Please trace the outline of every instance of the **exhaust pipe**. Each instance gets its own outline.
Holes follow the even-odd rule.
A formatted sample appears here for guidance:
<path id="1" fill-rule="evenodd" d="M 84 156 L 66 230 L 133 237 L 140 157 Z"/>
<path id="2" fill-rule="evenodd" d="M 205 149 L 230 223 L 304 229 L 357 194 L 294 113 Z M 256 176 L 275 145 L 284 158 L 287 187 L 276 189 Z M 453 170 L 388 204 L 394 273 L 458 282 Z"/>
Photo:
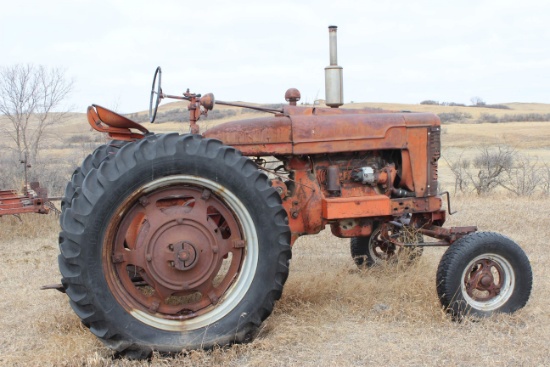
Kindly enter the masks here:
<path id="1" fill-rule="evenodd" d="M 337 26 L 329 26 L 330 58 L 330 65 L 325 68 L 325 104 L 332 108 L 337 108 L 343 104 L 343 68 L 337 65 Z"/>

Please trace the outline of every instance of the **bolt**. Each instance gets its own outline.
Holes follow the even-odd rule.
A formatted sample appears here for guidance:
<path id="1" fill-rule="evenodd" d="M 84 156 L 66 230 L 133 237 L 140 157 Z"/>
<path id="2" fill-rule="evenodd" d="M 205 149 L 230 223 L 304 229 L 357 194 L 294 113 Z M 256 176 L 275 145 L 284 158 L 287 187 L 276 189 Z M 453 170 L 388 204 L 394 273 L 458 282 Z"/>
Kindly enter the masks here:
<path id="1" fill-rule="evenodd" d="M 149 204 L 149 200 L 145 197 L 141 197 L 139 200 L 139 203 L 143 206 L 145 207 L 146 206 Z"/>
<path id="2" fill-rule="evenodd" d="M 293 211 L 292 214 L 291 214 L 293 218 L 297 218 L 298 216 L 298 212 L 297 211 Z"/>
<path id="3" fill-rule="evenodd" d="M 187 251 L 183 250 L 178 253 L 178 257 L 181 261 L 185 261 L 189 259 L 190 257 L 190 253 Z"/>
<path id="4" fill-rule="evenodd" d="M 182 218 L 178 218 L 177 220 L 176 218 L 176 223 L 180 225 L 182 225 L 184 221 Z"/>
<path id="5" fill-rule="evenodd" d="M 205 200 L 205 201 L 209 199 L 211 195 L 211 191 L 207 189 L 202 190 L 201 199 Z"/>
<path id="6" fill-rule="evenodd" d="M 149 262 L 153 261 L 152 260 L 152 256 L 151 254 L 147 254 L 146 256 L 146 260 Z"/>
<path id="7" fill-rule="evenodd" d="M 118 255 L 113 255 L 112 260 L 113 263 L 115 264 L 120 263 L 124 261 L 124 256 L 121 254 L 116 254 Z"/>
<path id="8" fill-rule="evenodd" d="M 160 303 L 158 299 L 154 299 L 149 307 L 149 309 L 151 312 L 155 312 L 159 309 L 160 305 Z"/>
<path id="9" fill-rule="evenodd" d="M 208 294 L 208 296 L 212 302 L 212 304 L 216 304 L 217 303 L 219 299 L 214 292 L 215 291 L 210 291 Z"/>
<path id="10" fill-rule="evenodd" d="M 233 243 L 233 247 L 236 248 L 244 248 L 245 246 L 245 241 L 241 240 L 234 240 Z"/>

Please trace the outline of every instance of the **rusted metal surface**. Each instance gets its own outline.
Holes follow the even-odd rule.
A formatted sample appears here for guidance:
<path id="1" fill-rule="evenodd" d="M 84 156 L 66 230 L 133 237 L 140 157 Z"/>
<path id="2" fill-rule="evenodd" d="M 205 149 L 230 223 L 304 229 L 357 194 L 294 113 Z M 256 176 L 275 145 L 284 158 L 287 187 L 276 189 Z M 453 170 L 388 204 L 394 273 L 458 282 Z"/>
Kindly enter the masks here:
<path id="1" fill-rule="evenodd" d="M 87 116 L 88 121 L 91 127 L 97 131 L 108 134 L 110 138 L 126 141 L 133 141 L 141 139 L 149 132 L 145 127 L 127 118 L 101 106 L 95 104 L 88 107 Z"/>
<path id="2" fill-rule="evenodd" d="M 427 228 L 420 228 L 419 232 L 425 235 L 435 238 L 445 240 L 449 244 L 453 243 L 460 238 L 477 231 L 477 227 L 475 226 L 455 227 L 445 228 L 436 225 L 432 225 Z"/>
<path id="3" fill-rule="evenodd" d="M 15 190 L 0 190 L 0 216 L 5 215 L 14 215 L 27 213 L 49 214 L 51 207 L 50 201 L 55 200 L 60 198 L 49 198 L 48 195 L 47 189 L 40 187 L 39 182 L 32 182 L 25 186 L 23 195 L 19 195 Z"/>
<path id="4" fill-rule="evenodd" d="M 285 100 L 292 106 L 296 106 L 298 100 L 299 101 L 301 97 L 301 95 L 298 89 L 294 88 L 289 88 L 285 93 Z"/>
<path id="5" fill-rule="evenodd" d="M 321 188 L 314 175 L 311 174 L 309 161 L 297 158 L 291 158 L 288 163 L 288 168 L 293 172 L 292 179 L 292 188 L 283 202 L 283 206 L 286 210 L 288 214 L 290 228 L 292 233 L 291 242 L 292 244 L 300 235 L 319 233 L 325 226 L 327 222 L 322 218 L 322 197 Z"/>
<path id="6" fill-rule="evenodd" d="M 137 193 L 117 210 L 122 217 L 120 224 L 110 226 L 106 235 L 106 243 L 104 269 L 107 280 L 116 297 L 129 311 L 140 310 L 170 320 L 183 320 L 200 315 L 218 302 L 233 283 L 241 268 L 245 256 L 246 240 L 241 233 L 239 219 L 215 193 L 203 188 L 187 185 L 159 187 L 148 194 Z"/>
<path id="7" fill-rule="evenodd" d="M 370 113 L 362 114 L 355 110 L 331 109 L 334 113 L 317 114 L 317 108 L 286 106 L 283 113 L 279 116 L 236 121 L 214 127 L 202 134 L 206 137 L 214 137 L 229 145 L 236 147 L 246 155 L 256 155 L 264 153 L 263 150 L 274 144 L 279 147 L 264 154 L 316 154 L 386 149 L 399 149 L 418 150 L 411 153 L 412 163 L 427 162 L 428 128 L 441 125 L 438 116 L 426 113 Z M 428 181 L 425 163 L 421 171 L 426 177 L 424 181 Z"/>
<path id="8" fill-rule="evenodd" d="M 326 174 L 326 187 L 329 195 L 333 196 L 337 196 L 341 195 L 340 174 L 339 165 L 331 165 L 327 167 Z"/>
<path id="9" fill-rule="evenodd" d="M 498 262 L 488 258 L 483 258 L 478 260 L 465 272 L 464 279 L 464 284 L 468 295 L 476 301 L 488 301 L 500 295 L 501 289 L 504 285 L 506 279 L 504 270 Z"/>
<path id="10" fill-rule="evenodd" d="M 333 235 L 343 238 L 368 236 L 372 234 L 373 228 L 373 220 L 366 218 L 349 218 L 335 222 L 330 224 Z"/>
<path id="11" fill-rule="evenodd" d="M 233 146 L 240 150 L 243 154 L 252 156 L 257 155 L 264 156 L 271 155 L 292 154 L 292 142 L 291 138 L 292 130 L 291 119 L 285 116 L 279 117 L 271 117 L 250 119 L 241 121 L 228 122 L 211 128 L 202 134 L 204 137 L 210 137 L 222 140 L 226 144 Z"/>

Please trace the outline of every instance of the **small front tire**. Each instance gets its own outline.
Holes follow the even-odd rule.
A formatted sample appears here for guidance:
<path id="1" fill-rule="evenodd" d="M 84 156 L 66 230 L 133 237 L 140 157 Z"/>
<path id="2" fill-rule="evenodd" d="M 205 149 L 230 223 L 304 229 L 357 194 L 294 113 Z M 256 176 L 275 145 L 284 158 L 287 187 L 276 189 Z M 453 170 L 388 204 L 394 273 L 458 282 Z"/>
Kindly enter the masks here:
<path id="1" fill-rule="evenodd" d="M 532 271 L 528 258 L 522 249 L 514 242 L 508 238 L 496 233 L 473 233 L 458 240 L 449 247 L 440 262 L 437 273 L 437 292 L 442 305 L 454 318 L 459 320 L 468 315 L 479 317 L 486 317 L 498 312 L 505 313 L 512 313 L 525 306 L 529 298 L 532 286 Z"/>

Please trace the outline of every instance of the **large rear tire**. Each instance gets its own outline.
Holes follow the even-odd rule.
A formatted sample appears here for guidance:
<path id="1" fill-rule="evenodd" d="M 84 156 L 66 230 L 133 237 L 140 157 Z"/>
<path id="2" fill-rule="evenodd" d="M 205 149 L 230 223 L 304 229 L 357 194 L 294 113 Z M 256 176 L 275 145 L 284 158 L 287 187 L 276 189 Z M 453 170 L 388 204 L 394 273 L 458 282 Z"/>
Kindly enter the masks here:
<path id="1" fill-rule="evenodd" d="M 92 154 L 88 155 L 83 161 L 80 167 L 76 168 L 72 175 L 70 182 L 67 184 L 64 195 L 61 202 L 61 210 L 63 210 L 67 207 L 70 207 L 72 199 L 77 195 L 86 175 L 93 169 L 97 169 L 103 161 L 107 160 L 114 156 L 119 149 L 129 142 L 118 140 L 112 140 L 107 144 L 97 147 Z"/>
<path id="2" fill-rule="evenodd" d="M 468 315 L 479 317 L 486 317 L 498 312 L 505 313 L 511 313 L 525 306 L 529 298 L 532 286 L 532 271 L 528 258 L 522 249 L 510 239 L 497 233 L 489 233 L 477 232 L 464 237 L 458 240 L 449 247 L 443 256 L 438 267 L 437 276 L 437 292 L 442 305 L 455 319 L 459 320 Z"/>
<path id="3" fill-rule="evenodd" d="M 63 213 L 61 223 L 59 266 L 63 277 L 62 281 L 74 310 L 95 335 L 111 348 L 129 357 L 140 358 L 149 355 L 153 349 L 162 352 L 179 352 L 185 349 L 208 348 L 251 340 L 260 324 L 272 311 L 275 301 L 280 298 L 291 255 L 289 222 L 280 197 L 254 163 L 234 149 L 216 140 L 204 139 L 197 135 L 166 134 L 147 137 L 141 141 L 127 144 L 112 158 L 105 161 L 86 175 L 80 190 Z"/>

